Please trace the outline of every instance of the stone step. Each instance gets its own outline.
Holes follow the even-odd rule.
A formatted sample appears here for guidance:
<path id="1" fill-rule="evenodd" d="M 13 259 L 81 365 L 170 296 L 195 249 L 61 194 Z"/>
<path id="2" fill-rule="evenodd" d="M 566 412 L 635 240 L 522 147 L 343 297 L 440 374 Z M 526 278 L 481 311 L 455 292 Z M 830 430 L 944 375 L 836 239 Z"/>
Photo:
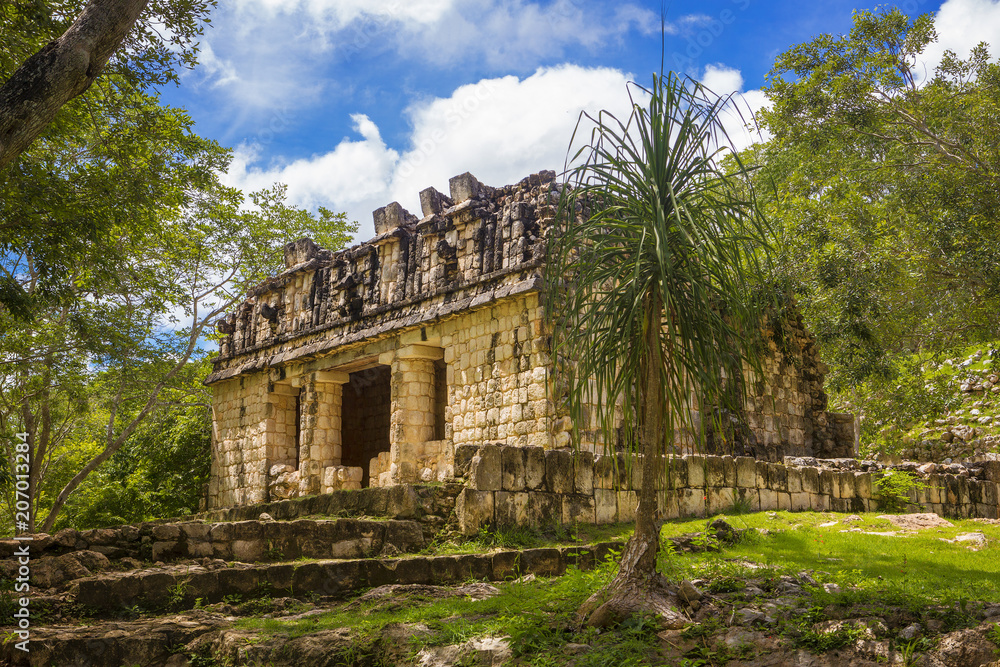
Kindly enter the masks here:
<path id="1" fill-rule="evenodd" d="M 454 510 L 456 498 L 464 487 L 461 483 L 397 485 L 389 487 L 370 487 L 357 490 L 337 490 L 329 493 L 259 504 L 218 509 L 205 512 L 183 518 L 192 520 L 213 521 L 236 521 L 256 519 L 262 513 L 267 513 L 277 520 L 287 520 L 316 515 L 355 516 L 374 516 L 401 519 L 417 519 L 428 515 L 446 517 Z"/>
<path id="2" fill-rule="evenodd" d="M 393 558 L 365 558 L 293 563 L 256 564 L 210 562 L 205 565 L 172 565 L 128 573 L 112 573 L 78 579 L 71 590 L 77 603 L 98 612 L 110 613 L 137 605 L 146 610 L 191 608 L 199 598 L 203 604 L 214 603 L 234 595 L 246 599 L 264 596 L 308 598 L 315 596 L 341 598 L 361 589 L 391 584 L 430 584 L 441 585 L 473 580 L 503 581 L 531 573 L 541 576 L 559 576 L 570 566 L 588 569 L 605 558 L 612 550 L 621 548 L 622 542 L 604 542 L 591 545 L 505 551 L 483 554 Z"/>
<path id="3" fill-rule="evenodd" d="M 114 567 L 129 570 L 141 567 L 141 561 L 166 563 L 195 559 L 216 559 L 246 562 L 271 561 L 290 561 L 299 558 L 361 558 L 380 555 L 389 556 L 419 551 L 427 544 L 434 530 L 426 531 L 429 525 L 411 520 L 379 520 L 343 518 L 331 520 L 303 519 L 291 521 L 243 521 L 223 523 L 190 522 L 87 531 L 74 535 L 62 532 L 52 537 L 45 536 L 28 542 L 0 541 L 0 552 L 7 557 L 0 560 L 0 576 L 13 579 L 22 565 L 16 556 L 18 548 L 29 544 L 31 580 L 33 586 L 40 589 L 63 589 L 72 580 Z"/>

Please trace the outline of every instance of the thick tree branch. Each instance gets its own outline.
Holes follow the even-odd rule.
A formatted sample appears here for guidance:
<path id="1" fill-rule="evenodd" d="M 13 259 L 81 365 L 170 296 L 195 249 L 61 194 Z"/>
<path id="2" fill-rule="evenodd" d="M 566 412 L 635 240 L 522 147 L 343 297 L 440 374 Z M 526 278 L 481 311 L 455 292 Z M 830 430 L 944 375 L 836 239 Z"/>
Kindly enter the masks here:
<path id="1" fill-rule="evenodd" d="M 52 120 L 61 106 L 86 90 L 100 73 L 138 19 L 150 0 L 92 0 L 66 32 L 26 60 L 0 88 L 0 169 L 4 168 L 26 149 Z"/>

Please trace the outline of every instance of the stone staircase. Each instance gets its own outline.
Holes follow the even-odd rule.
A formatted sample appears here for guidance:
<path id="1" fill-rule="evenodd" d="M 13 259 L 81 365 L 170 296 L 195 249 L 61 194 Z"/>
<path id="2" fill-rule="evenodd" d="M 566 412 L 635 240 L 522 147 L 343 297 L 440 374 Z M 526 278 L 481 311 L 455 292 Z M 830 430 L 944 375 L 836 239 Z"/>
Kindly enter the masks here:
<path id="1" fill-rule="evenodd" d="M 436 536 L 454 529 L 454 508 L 460 485 L 428 485 L 346 491 L 249 507 L 233 508 L 171 520 L 85 531 L 66 530 L 31 541 L 31 652 L 26 656 L 9 642 L 0 647 L 0 665 L 132 665 L 177 667 L 190 664 L 184 656 L 196 640 L 206 641 L 233 626 L 240 604 L 262 614 L 269 608 L 347 599 L 360 591 L 386 585 L 448 585 L 471 581 L 505 581 L 527 574 L 556 577 L 571 566 L 586 570 L 605 558 L 616 543 L 455 555 L 422 555 Z M 13 580 L 19 566 L 15 551 L 23 542 L 0 540 L 0 576 Z M 5 632 L 14 629 L 8 617 Z"/>

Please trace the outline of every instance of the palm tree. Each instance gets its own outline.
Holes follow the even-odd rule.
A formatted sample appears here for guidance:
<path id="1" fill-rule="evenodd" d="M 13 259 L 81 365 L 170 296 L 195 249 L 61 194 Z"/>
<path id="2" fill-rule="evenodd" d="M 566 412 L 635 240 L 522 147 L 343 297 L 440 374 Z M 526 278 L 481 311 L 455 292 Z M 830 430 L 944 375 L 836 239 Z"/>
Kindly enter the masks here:
<path id="1" fill-rule="evenodd" d="M 720 117 L 734 108 L 730 97 L 717 97 L 698 83 L 672 74 L 654 76 L 652 88 L 630 87 L 632 113 L 624 122 L 607 112 L 580 118 L 593 123 L 589 142 L 572 157 L 583 162 L 568 172 L 550 256 L 549 299 L 553 312 L 554 354 L 565 362 L 565 404 L 573 420 L 577 443 L 581 425 L 601 435 L 606 448 L 616 444 L 641 455 L 642 480 L 634 533 L 623 553 L 618 573 L 607 589 L 583 606 L 591 624 L 602 625 L 642 609 L 670 616 L 671 592 L 656 571 L 659 536 L 657 482 L 663 479 L 674 440 L 684 434 L 705 436 L 697 411 L 706 416 L 716 408 L 741 413 L 745 369 L 759 370 L 762 311 L 750 296 L 766 252 L 766 223 L 755 202 L 746 167 L 740 163 Z M 598 424 L 587 424 L 587 414 L 596 414 Z"/>

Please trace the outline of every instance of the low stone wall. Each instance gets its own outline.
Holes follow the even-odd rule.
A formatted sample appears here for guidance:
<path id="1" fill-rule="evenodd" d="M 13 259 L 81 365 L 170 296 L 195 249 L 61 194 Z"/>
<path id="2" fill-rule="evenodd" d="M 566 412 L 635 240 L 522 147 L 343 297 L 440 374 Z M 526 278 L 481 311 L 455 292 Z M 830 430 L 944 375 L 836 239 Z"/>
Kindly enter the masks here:
<path id="1" fill-rule="evenodd" d="M 745 457 L 687 455 L 666 461 L 667 473 L 661 486 L 661 515 L 664 519 L 724 513 L 738 503 L 751 510 L 808 510 L 850 512 L 875 511 L 879 505 L 876 481 L 890 468 L 916 474 L 926 486 L 911 493 L 909 510 L 935 512 L 943 516 L 997 518 L 1000 499 L 1000 462 L 946 466 L 903 464 L 892 466 L 850 459 L 785 458 L 783 463 L 772 463 Z M 642 481 L 640 457 L 596 456 L 588 452 L 488 445 L 479 448 L 456 448 L 456 475 L 466 476 L 468 486 L 458 496 L 456 506 L 459 529 L 470 536 L 484 527 L 509 525 L 538 526 L 575 522 L 601 524 L 633 520 Z"/>
<path id="2" fill-rule="evenodd" d="M 346 560 L 226 567 L 211 569 L 202 566 L 159 568 L 126 575 L 104 575 L 86 578 L 78 582 L 76 602 L 92 609 L 112 611 L 137 604 L 156 609 L 168 603 L 172 592 L 182 586 L 185 604 L 191 605 L 198 597 L 209 603 L 221 601 L 225 596 L 236 594 L 250 598 L 260 595 L 264 590 L 275 596 L 345 596 L 358 590 L 391 584 L 428 584 L 443 585 L 475 580 L 506 581 L 528 574 L 539 576 L 560 576 L 571 566 L 586 570 L 605 560 L 612 551 L 622 548 L 621 542 L 606 542 L 586 546 L 530 549 L 448 556 Z"/>
<path id="3" fill-rule="evenodd" d="M 420 522 L 389 520 L 381 521 L 345 518 L 333 520 L 299 520 L 283 522 L 254 520 L 223 523 L 184 522 L 154 525 L 126 526 L 85 531 L 64 530 L 52 536 L 36 536 L 31 545 L 32 558 L 38 559 L 86 550 L 98 553 L 112 559 L 133 558 L 138 560 L 167 562 L 186 559 L 217 558 L 247 562 L 274 560 L 293 560 L 297 558 L 361 558 L 380 554 L 387 545 L 392 545 L 390 553 L 419 551 L 427 541 Z M 16 550 L 22 544 L 14 540 L 1 540 L 0 545 L 0 572 L 16 571 Z"/>

